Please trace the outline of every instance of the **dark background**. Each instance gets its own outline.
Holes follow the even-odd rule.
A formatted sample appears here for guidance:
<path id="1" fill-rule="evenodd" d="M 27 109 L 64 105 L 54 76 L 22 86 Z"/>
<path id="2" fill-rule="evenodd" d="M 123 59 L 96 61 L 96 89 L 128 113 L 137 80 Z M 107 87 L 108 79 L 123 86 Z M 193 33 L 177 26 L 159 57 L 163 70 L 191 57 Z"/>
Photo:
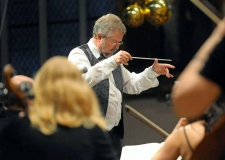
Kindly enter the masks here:
<path id="1" fill-rule="evenodd" d="M 79 45 L 87 42 L 92 35 L 92 30 L 95 20 L 104 14 L 113 13 L 121 17 L 123 9 L 129 4 L 128 0 L 0 0 L 1 22 L 1 45 L 0 60 L 1 72 L 5 64 L 11 63 L 17 71 L 17 74 L 21 74 L 33 77 L 42 64 L 49 58 L 56 55 L 68 56 L 70 50 Z M 170 93 L 173 83 L 198 49 L 210 34 L 215 25 L 211 20 L 188 0 L 168 0 L 172 16 L 166 23 L 160 26 L 154 26 L 145 21 L 140 27 L 134 28 L 127 26 L 127 33 L 124 38 L 124 45 L 120 48 L 129 51 L 132 56 L 147 57 L 168 58 L 173 60 L 171 64 L 175 65 L 176 69 L 170 71 L 176 76 L 172 79 L 168 79 L 163 76 L 159 77 L 160 84 L 159 87 L 145 91 L 139 95 L 125 95 L 125 102 L 138 110 L 161 126 L 168 132 L 170 132 L 178 120 L 166 100 L 165 95 Z M 164 138 L 140 122 L 125 111 L 125 133 L 124 144 L 129 145 L 163 141 Z M 142 71 L 153 63 L 153 61 L 134 60 L 129 63 L 128 69 L 137 73 Z M 211 3 L 220 10 L 222 2 L 222 0 L 210 0 Z M 0 78 L 2 79 L 2 73 Z"/>

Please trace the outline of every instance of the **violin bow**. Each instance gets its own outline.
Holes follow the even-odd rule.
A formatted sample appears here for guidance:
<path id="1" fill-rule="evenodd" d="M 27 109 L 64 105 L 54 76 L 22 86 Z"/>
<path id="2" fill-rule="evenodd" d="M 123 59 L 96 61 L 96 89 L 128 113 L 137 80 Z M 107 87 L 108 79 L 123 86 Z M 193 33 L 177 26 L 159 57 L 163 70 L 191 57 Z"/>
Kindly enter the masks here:
<path id="1" fill-rule="evenodd" d="M 139 112 L 130 106 L 129 105 L 125 105 L 126 111 L 139 120 L 148 126 L 152 129 L 159 133 L 161 135 L 165 138 L 170 134 L 168 133 L 153 122 L 147 118 Z"/>

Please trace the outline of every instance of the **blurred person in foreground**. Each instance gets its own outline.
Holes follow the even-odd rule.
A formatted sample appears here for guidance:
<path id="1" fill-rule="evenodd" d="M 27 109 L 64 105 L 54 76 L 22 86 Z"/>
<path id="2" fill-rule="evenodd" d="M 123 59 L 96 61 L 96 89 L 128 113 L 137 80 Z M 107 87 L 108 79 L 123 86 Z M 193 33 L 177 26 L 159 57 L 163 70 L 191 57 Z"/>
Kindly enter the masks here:
<path id="1" fill-rule="evenodd" d="M 20 103 L 21 100 L 19 99 L 15 93 L 10 93 L 8 89 L 4 87 L 2 87 L 1 95 L 0 94 L 2 102 L 1 100 L 0 104 L 1 102 L 0 115 L 0 135 L 9 124 L 13 121 L 19 119 L 19 115 L 23 115 L 26 111 L 30 104 L 30 99 L 26 98 L 26 104 L 22 103 Z M 18 89 L 19 89 L 21 85 L 26 84 L 34 85 L 33 84 L 34 82 L 32 78 L 22 75 L 17 75 L 10 78 L 12 84 Z M 2 152 L 0 148 L 0 157 Z M 5 91 L 7 90 L 7 92 Z"/>
<path id="2" fill-rule="evenodd" d="M 195 119 L 180 118 L 180 119 L 174 129 L 162 144 L 150 160 L 162 160 L 166 159 L 173 160 L 178 160 L 182 159 L 187 160 L 195 160 L 196 156 L 197 154 L 198 159 L 202 159 L 206 160 L 217 159 L 214 151 L 210 152 L 210 156 L 209 158 L 208 153 L 203 153 L 199 154 L 199 152 L 198 148 L 206 138 L 209 139 L 207 136 L 213 134 L 215 131 L 216 126 L 224 114 L 225 108 L 225 101 L 224 96 L 221 96 L 202 116 Z M 208 146 L 208 144 L 203 147 L 211 148 L 213 145 Z M 204 157 L 203 158 L 202 154 L 208 156 Z M 221 140 L 221 137 L 217 138 Z M 207 152 L 205 149 L 203 150 Z M 224 135 L 223 133 L 222 136 Z M 197 153 L 196 151 L 197 148 Z"/>
<path id="3" fill-rule="evenodd" d="M 0 133 L 10 121 L 10 120 L 15 118 L 19 118 L 19 114 L 26 111 L 28 106 L 31 104 L 28 104 L 30 100 L 28 99 L 26 100 L 27 104 L 26 106 L 25 104 L 18 102 L 22 100 L 18 99 L 18 98 L 15 93 L 9 93 L 9 91 L 6 92 L 8 93 L 3 94 L 4 92 L 2 91 L 0 96 L 2 96 L 2 107 L 0 113 Z M 33 85 L 34 81 L 33 79 L 27 76 L 21 75 L 17 75 L 15 76 L 14 76 L 10 79 L 12 84 L 17 88 L 19 89 L 19 87 L 23 84 L 28 83 L 32 85 Z M 3 90 L 7 89 L 3 87 L 2 90 Z"/>
<path id="4" fill-rule="evenodd" d="M 0 147 L 3 152 L 1 159 L 23 159 L 60 160 L 64 159 L 68 160 L 72 159 L 83 160 L 115 160 L 115 153 L 112 147 L 111 142 L 107 134 L 105 126 L 105 122 L 100 112 L 97 99 L 94 93 L 87 83 L 83 79 L 81 73 L 76 66 L 71 63 L 65 57 L 57 56 L 46 61 L 35 76 L 35 82 L 33 86 L 34 99 L 25 116 L 19 120 L 15 121 L 5 129 L 0 137 Z"/>
<path id="5" fill-rule="evenodd" d="M 185 118 L 180 118 L 180 119 L 177 124 L 173 130 L 163 143 L 161 143 L 161 147 L 156 152 L 152 158 L 151 156 L 151 160 L 167 160 L 165 159 L 172 160 L 176 160 L 181 159 L 188 160 L 191 158 L 192 154 L 192 148 L 197 146 L 202 139 L 203 139 L 205 130 L 204 125 L 204 121 L 197 121 L 191 124 L 188 124 L 188 120 Z M 191 147 L 190 144 L 190 139 L 191 141 Z M 188 133 L 188 138 L 187 135 L 187 131 Z"/>
<path id="6" fill-rule="evenodd" d="M 195 121 L 194 123 L 190 124 L 192 129 L 190 129 L 196 133 L 195 135 L 190 131 L 187 130 L 185 134 L 185 127 L 181 127 L 180 131 L 177 134 L 180 132 L 179 136 L 173 131 L 166 140 L 165 143 L 159 151 L 155 156 L 155 159 L 159 160 L 166 157 L 170 159 L 168 156 L 168 149 L 171 156 L 175 156 L 182 155 L 187 156 L 187 160 L 191 158 L 192 154 L 198 155 L 194 153 L 199 149 L 199 145 L 205 147 L 205 152 L 203 153 L 198 152 L 200 156 L 199 158 L 204 159 L 210 156 L 211 159 L 219 159 L 223 157 L 215 158 L 215 157 L 224 154 L 222 153 L 216 153 L 216 150 L 223 149 L 222 147 L 216 145 L 215 141 L 223 141 L 221 137 L 224 137 L 224 125 L 220 127 L 223 129 L 221 130 L 217 128 L 214 129 L 214 126 L 220 119 L 224 114 L 224 105 L 220 105 L 215 108 L 212 107 L 215 102 L 222 98 L 222 101 L 224 101 L 225 81 L 225 76 L 221 76 L 220 72 L 225 70 L 225 62 L 224 64 L 225 56 L 225 37 L 224 39 L 225 31 L 225 18 L 219 22 L 214 30 L 208 39 L 207 39 L 179 77 L 172 90 L 171 99 L 172 97 L 172 106 L 176 115 L 180 117 L 187 117 L 188 120 L 200 119 L 205 114 L 209 114 L 209 122 L 207 126 L 204 121 Z M 189 153 L 185 155 L 183 148 L 179 144 L 183 143 L 185 141 L 184 145 L 189 146 Z M 211 141 L 205 145 L 200 145 L 209 140 L 205 139 L 212 136 L 216 132 L 217 132 L 215 139 Z M 206 148 L 211 150 L 213 153 L 206 151 Z M 177 137 L 184 137 L 180 139 L 179 141 Z M 195 126 L 197 122 L 199 127 Z M 206 131 L 209 131 L 209 134 L 206 134 Z M 217 131 L 223 131 L 219 134 Z M 210 116 L 214 113 L 214 117 Z M 214 132 L 210 132 L 211 129 Z M 215 109 L 212 113 L 213 109 Z"/>
<path id="7" fill-rule="evenodd" d="M 192 159 L 193 154 L 194 154 L 196 149 L 199 145 L 204 139 L 206 135 L 213 132 L 214 128 L 214 126 L 218 121 L 220 118 L 224 113 L 225 105 L 225 101 L 224 101 L 221 96 L 220 99 L 210 107 L 209 111 L 199 118 L 191 121 L 186 118 L 180 118 L 180 119 L 174 129 L 161 145 L 151 159 L 152 160 L 165 160 L 163 159 L 176 160 L 181 159 L 188 160 Z M 213 153 L 211 153 L 212 155 L 211 159 L 216 159 L 214 158 L 213 157 Z M 205 160 L 207 158 L 201 158 Z M 205 147 L 209 147 L 208 145 Z M 202 153 L 205 154 L 207 153 Z"/>

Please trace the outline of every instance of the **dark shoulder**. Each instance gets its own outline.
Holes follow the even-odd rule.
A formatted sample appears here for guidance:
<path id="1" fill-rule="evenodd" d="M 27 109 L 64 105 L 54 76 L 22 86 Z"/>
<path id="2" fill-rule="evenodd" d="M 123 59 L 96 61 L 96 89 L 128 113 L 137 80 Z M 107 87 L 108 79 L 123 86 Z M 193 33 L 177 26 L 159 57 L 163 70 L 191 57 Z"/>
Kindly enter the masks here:
<path id="1" fill-rule="evenodd" d="M 3 123 L 5 121 L 7 121 L 7 125 L 6 123 L 3 130 L 3 132 L 8 132 L 6 133 L 7 135 L 9 131 L 11 133 L 13 133 L 11 134 L 16 133 L 16 135 L 19 135 L 19 133 L 25 131 L 28 127 L 29 129 L 29 123 L 30 125 L 28 118 L 26 117 L 21 118 L 18 116 L 12 116 L 10 117 L 6 117 L 4 121 L 2 118 Z"/>
<path id="2" fill-rule="evenodd" d="M 108 132 L 105 130 L 104 130 L 98 126 L 96 125 L 91 129 L 94 137 L 101 137 L 99 136 L 109 138 L 108 136 Z"/>

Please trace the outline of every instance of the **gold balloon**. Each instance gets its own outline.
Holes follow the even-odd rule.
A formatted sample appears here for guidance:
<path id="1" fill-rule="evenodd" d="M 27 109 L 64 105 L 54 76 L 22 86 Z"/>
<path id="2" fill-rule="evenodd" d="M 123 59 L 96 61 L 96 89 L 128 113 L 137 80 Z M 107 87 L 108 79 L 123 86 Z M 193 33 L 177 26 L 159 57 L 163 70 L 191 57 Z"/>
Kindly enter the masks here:
<path id="1" fill-rule="evenodd" d="M 127 0 L 128 3 L 132 4 L 136 3 L 141 6 L 145 3 L 145 0 Z"/>
<path id="2" fill-rule="evenodd" d="M 130 5 L 126 7 L 123 11 L 122 15 L 122 19 L 125 24 L 131 27 L 137 27 L 143 24 L 144 20 L 145 20 L 144 13 L 144 12 L 141 6 L 140 6 L 136 3 L 131 5 Z"/>
<path id="3" fill-rule="evenodd" d="M 144 5 L 143 8 L 145 14 L 145 18 L 150 24 L 155 25 L 161 25 L 168 21 L 171 16 L 171 13 L 167 3 L 166 0 L 146 0 Z"/>

